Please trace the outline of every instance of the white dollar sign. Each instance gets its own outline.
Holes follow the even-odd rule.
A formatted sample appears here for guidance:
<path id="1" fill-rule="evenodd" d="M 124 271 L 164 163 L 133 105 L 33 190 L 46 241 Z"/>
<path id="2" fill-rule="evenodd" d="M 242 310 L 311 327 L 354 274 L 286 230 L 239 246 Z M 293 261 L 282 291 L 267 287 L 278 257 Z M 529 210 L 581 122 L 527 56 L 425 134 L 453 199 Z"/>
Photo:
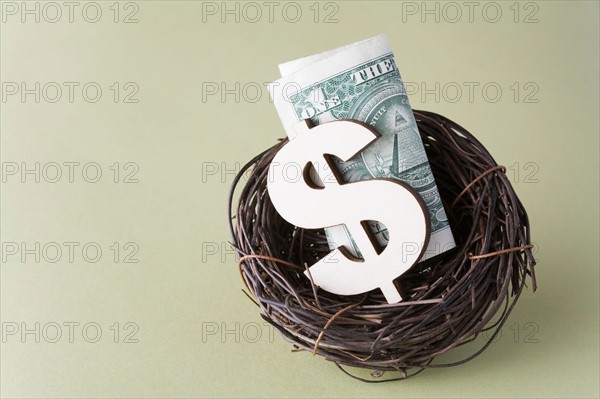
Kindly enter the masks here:
<path id="1" fill-rule="evenodd" d="M 347 161 L 378 137 L 377 133 L 358 121 L 339 120 L 313 126 L 307 119 L 296 126 L 297 136 L 281 148 L 272 161 L 268 178 L 268 191 L 272 202 L 279 214 L 290 223 L 303 228 L 314 229 L 345 224 L 359 248 L 365 260 L 359 260 L 347 255 L 342 248 L 336 249 L 309 268 L 314 283 L 327 291 L 341 295 L 354 295 L 380 288 L 389 304 L 403 299 L 392 281 L 408 270 L 421 256 L 428 243 L 430 224 L 427 208 L 417 192 L 398 180 L 386 179 L 375 179 L 343 184 L 337 175 L 334 179 L 324 175 L 323 168 L 315 167 L 324 186 L 315 185 L 308 173 L 310 165 L 322 165 L 329 162 L 325 154 L 330 154 Z M 389 234 L 389 244 L 379 253 L 366 224 L 369 219 L 386 224 Z M 282 173 L 290 165 L 300 165 L 304 172 L 299 180 L 290 178 Z M 420 251 L 406 251 L 407 244 L 420 246 Z M 335 172 L 335 167 L 330 164 L 330 170 Z"/>

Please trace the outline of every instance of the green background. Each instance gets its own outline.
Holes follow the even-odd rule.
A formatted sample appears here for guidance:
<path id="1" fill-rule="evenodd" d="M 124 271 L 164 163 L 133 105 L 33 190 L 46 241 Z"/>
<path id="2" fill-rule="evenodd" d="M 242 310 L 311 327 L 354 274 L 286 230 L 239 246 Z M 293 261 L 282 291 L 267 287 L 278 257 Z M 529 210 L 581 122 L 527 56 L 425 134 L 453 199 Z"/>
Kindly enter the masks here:
<path id="1" fill-rule="evenodd" d="M 33 328 L 40 322 L 40 343 L 33 334 L 4 335 L 1 347 L 1 395 L 9 397 L 599 397 L 599 244 L 598 205 L 599 159 L 598 2 L 477 3 L 470 22 L 467 7 L 458 2 L 462 15 L 444 3 L 339 1 L 326 3 L 300 2 L 301 18 L 293 24 L 295 6 L 277 2 L 272 23 L 261 1 L 262 17 L 254 23 L 255 12 L 243 3 L 226 3 L 230 9 L 240 8 L 239 23 L 233 15 L 203 15 L 203 7 L 222 7 L 221 3 L 146 1 L 118 4 L 118 23 L 111 2 L 98 2 L 103 14 L 98 23 L 85 22 L 81 12 L 86 3 L 79 3 L 71 23 L 64 5 L 62 19 L 50 24 L 55 12 L 47 7 L 39 22 L 4 11 L 1 32 L 1 79 L 4 84 L 1 118 L 1 155 L 4 168 L 40 165 L 40 183 L 31 175 L 6 175 L 1 194 L 1 239 L 4 245 L 79 242 L 71 263 L 65 250 L 56 264 L 48 261 L 54 253 L 42 254 L 38 264 L 32 255 L 5 255 L 1 265 L 1 318 L 5 332 L 12 326 Z M 429 370 L 410 380 L 386 384 L 364 384 L 342 375 L 333 364 L 307 353 L 291 353 L 292 346 L 264 324 L 256 308 L 245 296 L 233 253 L 227 247 L 226 195 L 235 169 L 285 134 L 263 83 L 278 79 L 277 64 L 382 33 L 388 34 L 414 108 L 438 112 L 462 124 L 482 141 L 500 164 L 506 165 L 516 190 L 529 213 L 538 261 L 538 292 L 525 291 L 496 343 L 472 362 L 456 368 Z M 52 184 L 51 163 L 81 162 L 70 183 L 64 166 L 61 180 Z M 40 81 L 40 103 L 31 95 L 7 96 L 7 81 L 31 88 Z M 100 261 L 91 264 L 80 252 L 83 244 L 96 242 L 103 252 Z M 82 178 L 82 165 L 97 162 L 103 175 L 96 184 Z M 80 88 L 93 81 L 103 89 L 96 103 L 86 101 Z M 138 164 L 137 183 L 124 183 L 126 162 Z M 63 98 L 52 104 L 52 84 L 42 93 L 48 81 L 63 86 Z M 137 245 L 136 263 L 123 263 L 129 241 Z M 441 360 L 457 359 L 473 350 L 471 345 L 445 355 Z M 102 337 L 93 344 L 94 330 L 81 330 L 88 322 L 101 327 Z M 64 82 L 78 82 L 72 104 Z M 71 343 L 64 322 L 79 323 Z M 53 323 L 62 326 L 62 338 L 53 344 Z M 136 104 L 122 101 L 137 86 Z M 122 23 L 123 18 L 133 11 L 138 23 Z M 136 325 L 135 343 L 123 342 Z M 120 259 L 115 262 L 113 242 L 118 242 Z M 210 96 L 205 89 L 216 87 L 220 93 Z M 114 162 L 121 172 L 115 183 Z M 439 14 L 422 14 L 426 6 Z M 221 87 L 232 91 L 221 99 Z M 493 23 L 498 7 L 503 15 Z M 475 85 L 471 98 L 467 85 Z"/>

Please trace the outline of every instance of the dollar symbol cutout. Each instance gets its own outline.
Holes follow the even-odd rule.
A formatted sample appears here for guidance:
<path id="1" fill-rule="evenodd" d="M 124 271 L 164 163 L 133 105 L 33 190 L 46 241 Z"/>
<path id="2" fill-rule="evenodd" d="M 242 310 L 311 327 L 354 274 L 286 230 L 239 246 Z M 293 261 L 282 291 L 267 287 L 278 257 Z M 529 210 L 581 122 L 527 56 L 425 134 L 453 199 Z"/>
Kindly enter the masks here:
<path id="1" fill-rule="evenodd" d="M 333 155 L 345 161 L 349 160 L 380 135 L 361 122 L 346 120 L 337 120 L 314 126 L 308 119 L 299 123 L 295 128 L 297 136 L 281 148 L 274 158 L 269 169 L 268 190 L 272 202 L 279 214 L 290 223 L 303 228 L 314 229 L 345 224 L 361 252 L 363 259 L 356 259 L 341 247 L 334 250 L 309 268 L 314 283 L 327 291 L 341 295 L 354 295 L 380 288 L 389 303 L 397 303 L 403 299 L 392 281 L 408 270 L 421 256 L 427 246 L 430 234 L 429 214 L 423 201 L 417 192 L 398 180 L 379 178 L 344 184 L 328 156 Z M 383 250 L 379 248 L 367 224 L 370 219 L 386 224 L 389 234 L 389 243 Z M 284 173 L 291 165 L 300 166 L 303 172 L 300 179 L 294 179 Z M 311 169 L 317 172 L 320 182 L 316 183 L 311 177 Z M 325 175 L 325 168 L 316 165 L 329 165 L 329 175 Z M 417 254 L 413 249 L 416 244 L 421 249 Z M 408 245 L 411 250 L 405 251 Z"/>

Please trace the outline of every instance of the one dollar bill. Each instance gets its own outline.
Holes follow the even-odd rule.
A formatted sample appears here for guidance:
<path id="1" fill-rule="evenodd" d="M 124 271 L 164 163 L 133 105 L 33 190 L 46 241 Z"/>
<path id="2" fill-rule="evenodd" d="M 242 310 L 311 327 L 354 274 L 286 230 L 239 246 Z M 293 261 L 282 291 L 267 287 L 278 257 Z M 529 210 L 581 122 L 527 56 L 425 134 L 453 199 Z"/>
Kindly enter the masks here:
<path id="1" fill-rule="evenodd" d="M 295 138 L 294 126 L 302 120 L 309 119 L 316 125 L 334 120 L 347 119 L 357 120 L 368 124 L 381 135 L 349 162 L 338 161 L 335 165 L 346 183 L 376 178 L 395 178 L 407 183 L 420 194 L 428 208 L 431 222 L 431 234 L 428 246 L 421 260 L 427 259 L 455 247 L 455 243 L 439 193 L 422 143 L 411 107 L 387 37 L 383 35 L 279 65 L 282 78 L 270 84 L 270 92 L 289 139 Z M 356 256 L 361 257 L 360 250 L 343 224 L 324 229 L 331 249 L 343 246 Z M 369 225 L 382 248 L 388 244 L 389 236 L 385 227 L 380 221 L 370 221 Z M 413 243 L 406 250 L 420 252 L 423 243 Z M 371 206 L 378 206 L 375 197 Z"/>

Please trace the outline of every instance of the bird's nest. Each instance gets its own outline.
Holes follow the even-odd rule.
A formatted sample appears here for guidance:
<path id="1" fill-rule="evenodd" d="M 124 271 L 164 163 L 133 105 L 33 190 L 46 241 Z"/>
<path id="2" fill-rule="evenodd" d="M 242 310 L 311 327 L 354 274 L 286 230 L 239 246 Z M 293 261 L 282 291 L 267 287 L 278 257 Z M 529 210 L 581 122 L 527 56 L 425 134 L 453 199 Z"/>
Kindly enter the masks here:
<path id="1" fill-rule="evenodd" d="M 456 248 L 419 263 L 395 281 L 402 290 L 404 301 L 389 305 L 379 290 L 352 296 L 335 295 L 320 289 L 303 272 L 331 251 L 323 230 L 302 229 L 287 223 L 276 211 L 267 193 L 267 179 L 270 162 L 287 140 L 282 140 L 253 159 L 244 167 L 232 185 L 229 201 L 229 219 L 233 245 L 239 256 L 239 270 L 249 295 L 260 307 L 261 315 L 299 349 L 323 356 L 347 372 L 343 365 L 373 369 L 371 381 L 404 379 L 430 367 L 446 367 L 461 364 L 480 354 L 494 339 L 509 315 L 524 288 L 528 275 L 535 291 L 534 258 L 532 252 L 528 216 L 505 173 L 482 144 L 471 134 L 453 121 L 432 112 L 414 111 L 418 126 L 456 242 Z M 434 361 L 437 356 L 473 340 L 485 330 L 487 339 L 472 354 L 460 361 L 442 364 Z M 246 182 L 240 194 L 236 210 L 232 209 L 235 190 L 242 179 Z M 386 371 L 398 371 L 399 375 L 387 379 L 379 377 Z"/>

